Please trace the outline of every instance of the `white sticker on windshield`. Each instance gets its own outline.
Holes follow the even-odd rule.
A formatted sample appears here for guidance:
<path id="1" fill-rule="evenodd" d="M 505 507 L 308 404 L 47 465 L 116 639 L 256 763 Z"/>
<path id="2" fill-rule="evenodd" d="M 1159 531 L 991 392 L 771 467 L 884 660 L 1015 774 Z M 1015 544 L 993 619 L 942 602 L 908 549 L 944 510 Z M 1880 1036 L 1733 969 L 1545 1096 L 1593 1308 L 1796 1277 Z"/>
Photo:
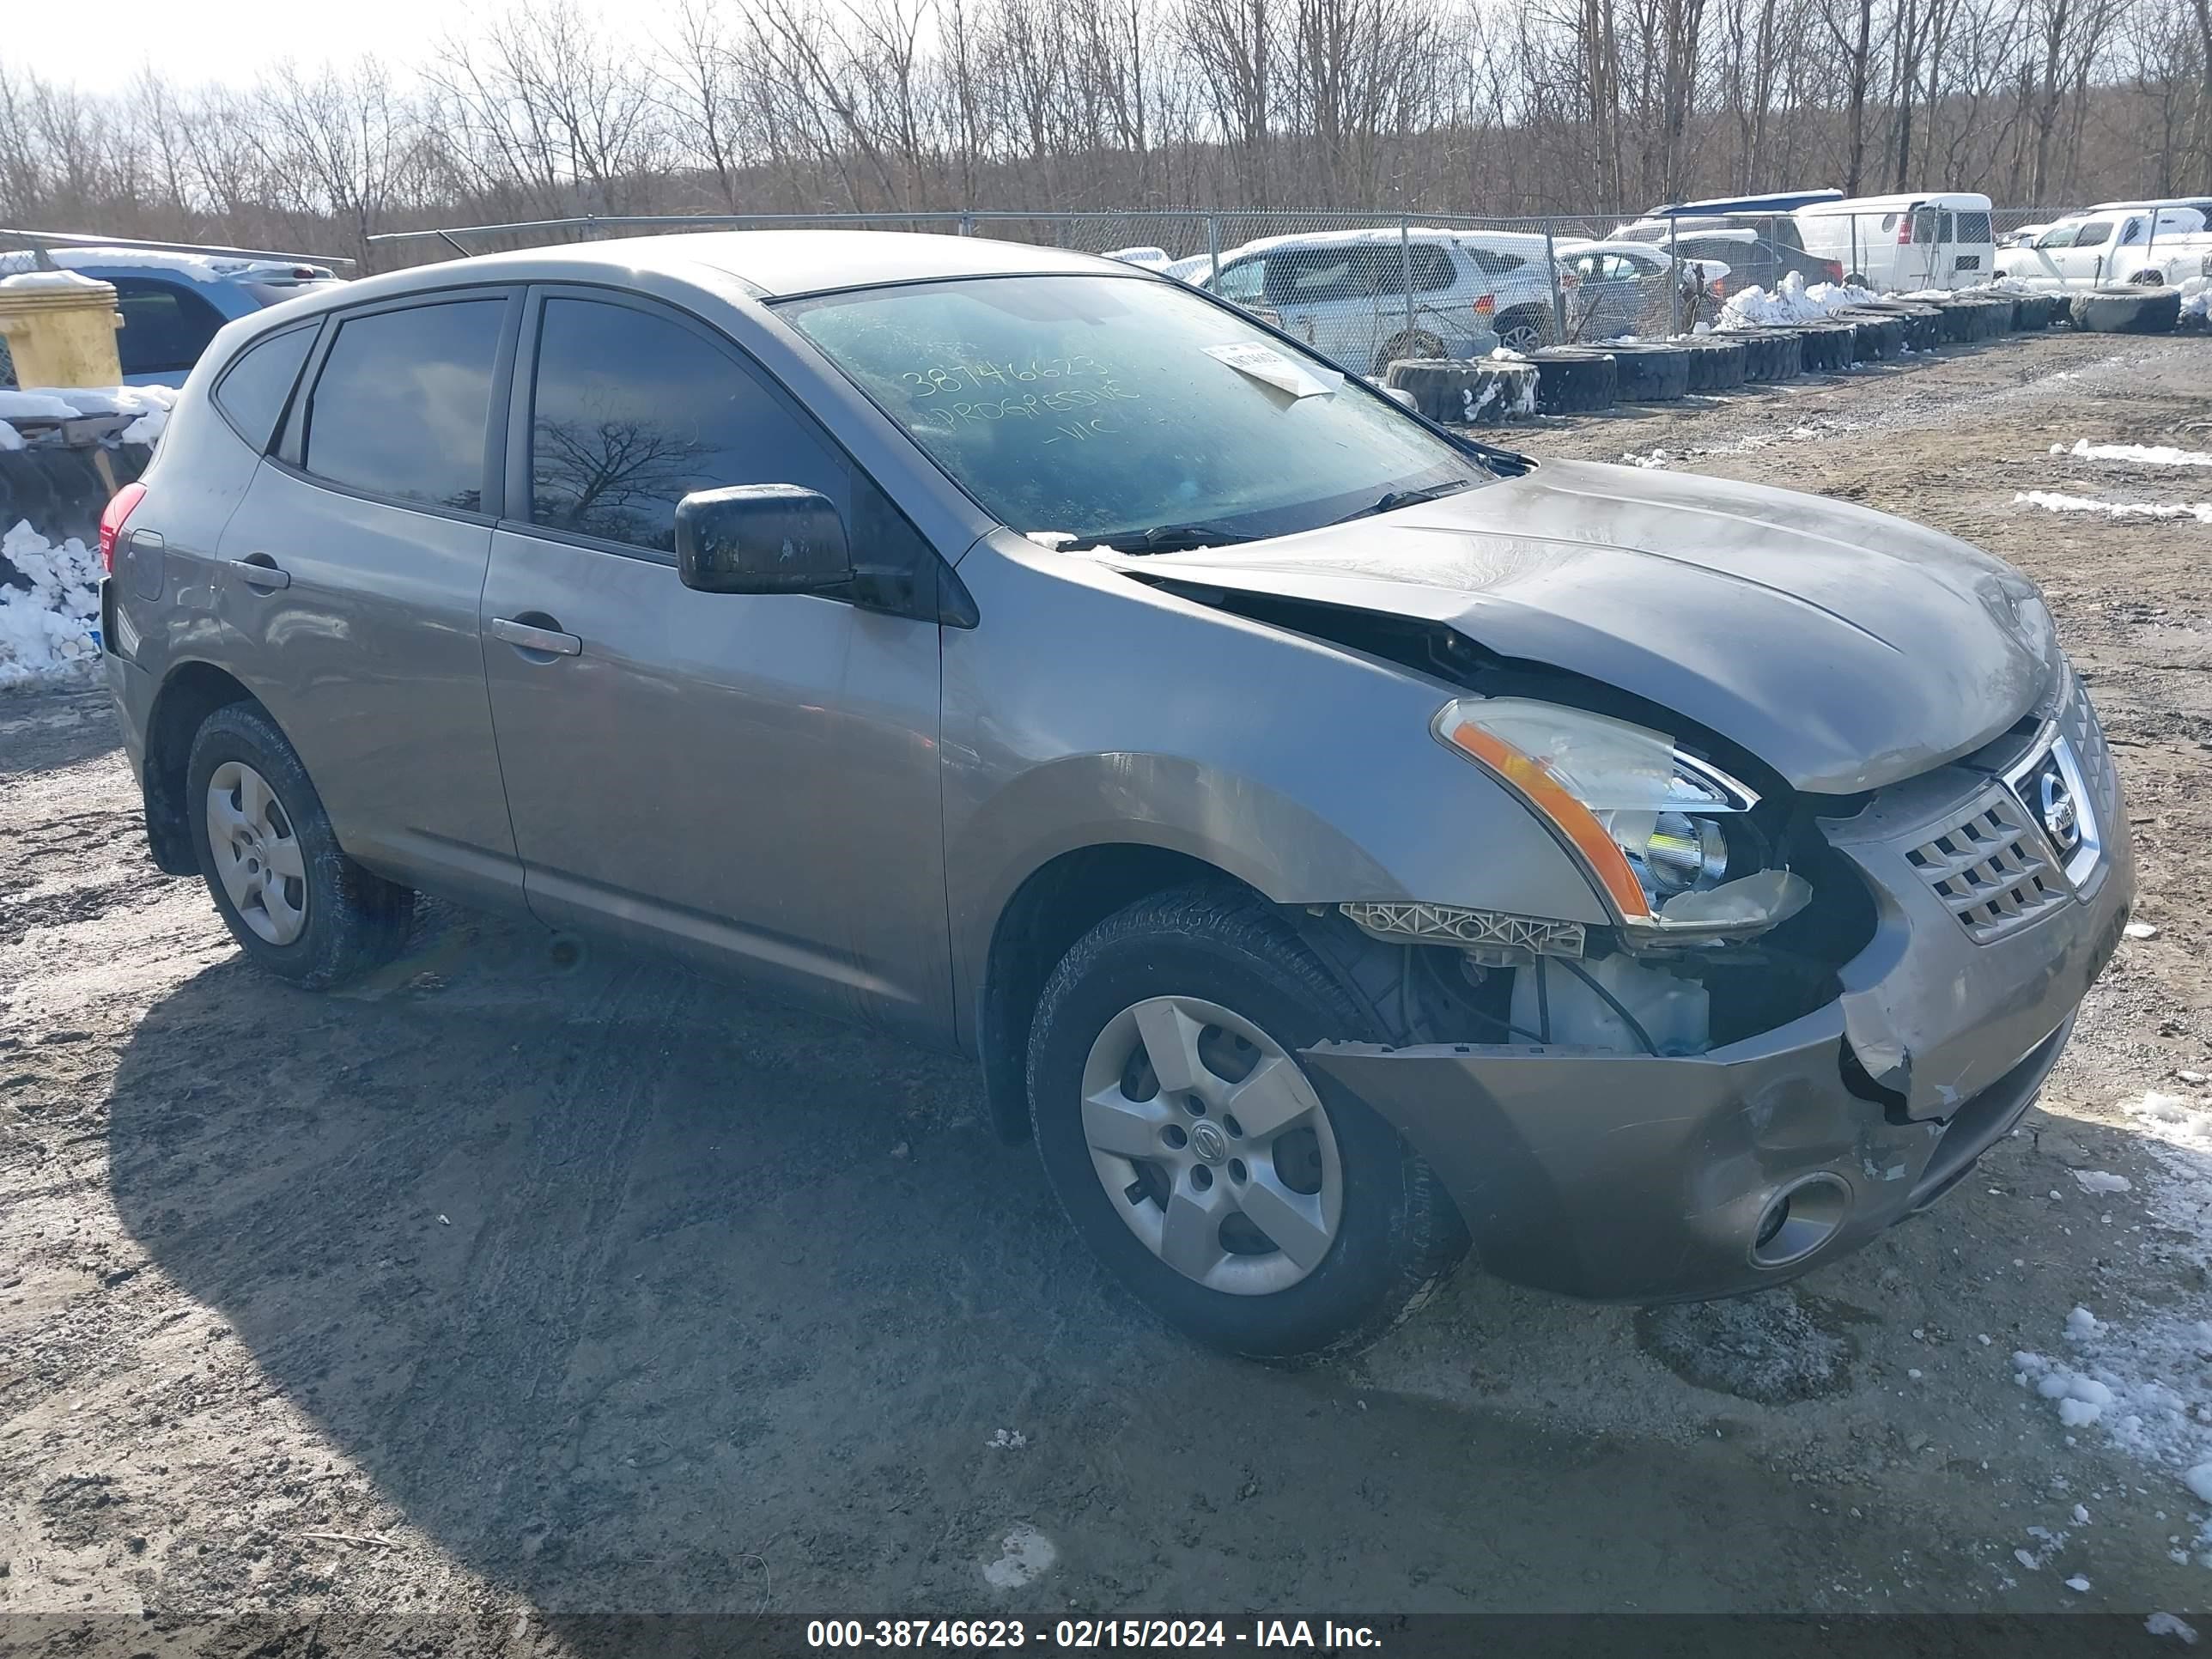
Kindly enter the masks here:
<path id="1" fill-rule="evenodd" d="M 1341 373 L 1298 362 L 1264 345 L 1241 342 L 1204 348 L 1206 355 L 1247 375 L 1291 394 L 1295 398 L 1332 394 L 1343 381 Z"/>

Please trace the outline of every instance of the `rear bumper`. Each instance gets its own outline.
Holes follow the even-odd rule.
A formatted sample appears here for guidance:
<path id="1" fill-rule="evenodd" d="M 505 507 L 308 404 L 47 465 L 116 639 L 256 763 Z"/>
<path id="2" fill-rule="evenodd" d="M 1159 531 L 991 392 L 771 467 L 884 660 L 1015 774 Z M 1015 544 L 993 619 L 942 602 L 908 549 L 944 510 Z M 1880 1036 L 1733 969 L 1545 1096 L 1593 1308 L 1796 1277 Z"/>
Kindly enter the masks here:
<path id="1" fill-rule="evenodd" d="M 2136 889 L 2123 810 L 2107 769 L 2097 799 L 2108 843 L 2098 867 L 2066 901 L 1990 943 L 1977 943 L 1907 857 L 1928 834 L 1925 799 L 1829 828 L 1831 842 L 1854 861 L 1876 895 L 1876 937 L 1843 971 L 1844 995 L 1787 1025 L 1697 1056 L 1674 1058 L 1456 1043 L 1401 1048 L 1324 1042 L 1303 1054 L 1324 1085 L 1345 1089 L 1395 1125 L 1428 1161 L 1458 1206 L 1488 1268 L 1513 1281 L 1587 1298 L 1649 1302 L 1724 1296 L 1778 1283 L 1847 1252 L 1947 1191 L 2026 1111 L 2061 1053 L 2081 1000 L 2118 947 Z M 1821 1222 L 1802 1250 L 1760 1243 L 1761 1224 L 1794 1187 Z M 1935 821 L 1959 805 L 1955 778 Z"/>

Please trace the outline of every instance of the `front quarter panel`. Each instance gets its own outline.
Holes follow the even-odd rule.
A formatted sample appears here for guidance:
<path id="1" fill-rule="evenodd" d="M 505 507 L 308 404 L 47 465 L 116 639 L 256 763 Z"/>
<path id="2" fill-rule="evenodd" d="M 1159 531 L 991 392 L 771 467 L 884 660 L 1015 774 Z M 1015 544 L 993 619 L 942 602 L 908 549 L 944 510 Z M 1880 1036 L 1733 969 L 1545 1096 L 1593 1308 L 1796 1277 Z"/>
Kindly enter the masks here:
<path id="1" fill-rule="evenodd" d="M 1081 556 L 1048 551 L 1009 532 L 995 532 L 961 562 L 981 626 L 945 631 L 944 716 L 947 875 L 963 1042 L 972 1041 L 973 1002 L 998 915 L 1025 878 L 1055 856 L 1083 847 L 1120 843 L 1166 848 L 1212 864 L 1283 905 L 1412 899 L 1601 924 L 1607 915 L 1583 872 L 1516 796 L 1432 738 L 1429 721 L 1455 689 L 1394 666 L 1170 595 Z"/>

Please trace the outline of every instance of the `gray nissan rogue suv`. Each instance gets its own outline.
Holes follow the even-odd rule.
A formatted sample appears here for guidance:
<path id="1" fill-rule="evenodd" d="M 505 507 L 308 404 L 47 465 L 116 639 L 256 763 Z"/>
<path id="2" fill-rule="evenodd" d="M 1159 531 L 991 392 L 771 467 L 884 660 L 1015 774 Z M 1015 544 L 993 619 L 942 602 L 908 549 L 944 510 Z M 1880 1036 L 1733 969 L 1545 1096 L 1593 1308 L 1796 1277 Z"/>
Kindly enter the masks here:
<path id="1" fill-rule="evenodd" d="M 839 1014 L 980 1058 L 997 1127 L 1031 1134 L 1070 1220 L 1135 1294 L 1186 1331 L 1240 1352 L 1282 1358 L 1349 1347 L 1388 1328 L 1472 1241 L 1491 1271 L 1576 1296 L 1652 1301 L 1750 1291 L 1831 1260 L 1935 1199 L 2027 1110 L 2127 920 L 2134 875 L 2112 755 L 2033 586 L 1954 538 L 1846 504 L 1709 478 L 1531 459 L 1448 434 L 1242 311 L 1123 264 L 964 238 L 792 232 L 681 235 L 493 256 L 369 278 L 231 324 L 192 373 L 153 465 L 108 511 L 106 658 L 161 868 L 198 873 L 246 955 L 304 987 L 328 986 L 404 951 L 416 891 L 740 972 Z"/>

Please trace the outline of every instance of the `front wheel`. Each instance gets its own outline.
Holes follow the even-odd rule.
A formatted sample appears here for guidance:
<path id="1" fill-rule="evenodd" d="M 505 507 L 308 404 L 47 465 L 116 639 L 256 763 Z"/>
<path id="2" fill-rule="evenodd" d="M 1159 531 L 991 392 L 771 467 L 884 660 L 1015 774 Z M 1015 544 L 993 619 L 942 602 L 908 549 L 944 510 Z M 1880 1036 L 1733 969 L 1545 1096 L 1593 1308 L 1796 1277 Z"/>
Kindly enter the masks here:
<path id="1" fill-rule="evenodd" d="M 190 825 L 209 892 L 228 930 L 257 966 L 312 989 L 334 985 L 389 961 L 404 947 L 411 919 L 414 894 L 369 873 L 344 854 L 306 769 L 276 723 L 255 704 L 239 702 L 217 708 L 195 736 L 187 766 Z"/>
<path id="2" fill-rule="evenodd" d="M 1104 921 L 1072 950 L 1045 987 L 1032 1030 L 1028 1073 L 1033 1125 L 1048 1176 L 1073 1224 L 1122 1283 L 1170 1324 L 1206 1344 L 1263 1359 L 1306 1358 L 1364 1347 L 1413 1310 L 1465 1247 L 1464 1230 L 1425 1164 L 1363 1104 L 1322 1085 L 1296 1055 L 1316 1041 L 1372 1036 L 1346 996 L 1285 922 L 1261 902 L 1232 890 L 1199 887 L 1146 899 Z"/>

